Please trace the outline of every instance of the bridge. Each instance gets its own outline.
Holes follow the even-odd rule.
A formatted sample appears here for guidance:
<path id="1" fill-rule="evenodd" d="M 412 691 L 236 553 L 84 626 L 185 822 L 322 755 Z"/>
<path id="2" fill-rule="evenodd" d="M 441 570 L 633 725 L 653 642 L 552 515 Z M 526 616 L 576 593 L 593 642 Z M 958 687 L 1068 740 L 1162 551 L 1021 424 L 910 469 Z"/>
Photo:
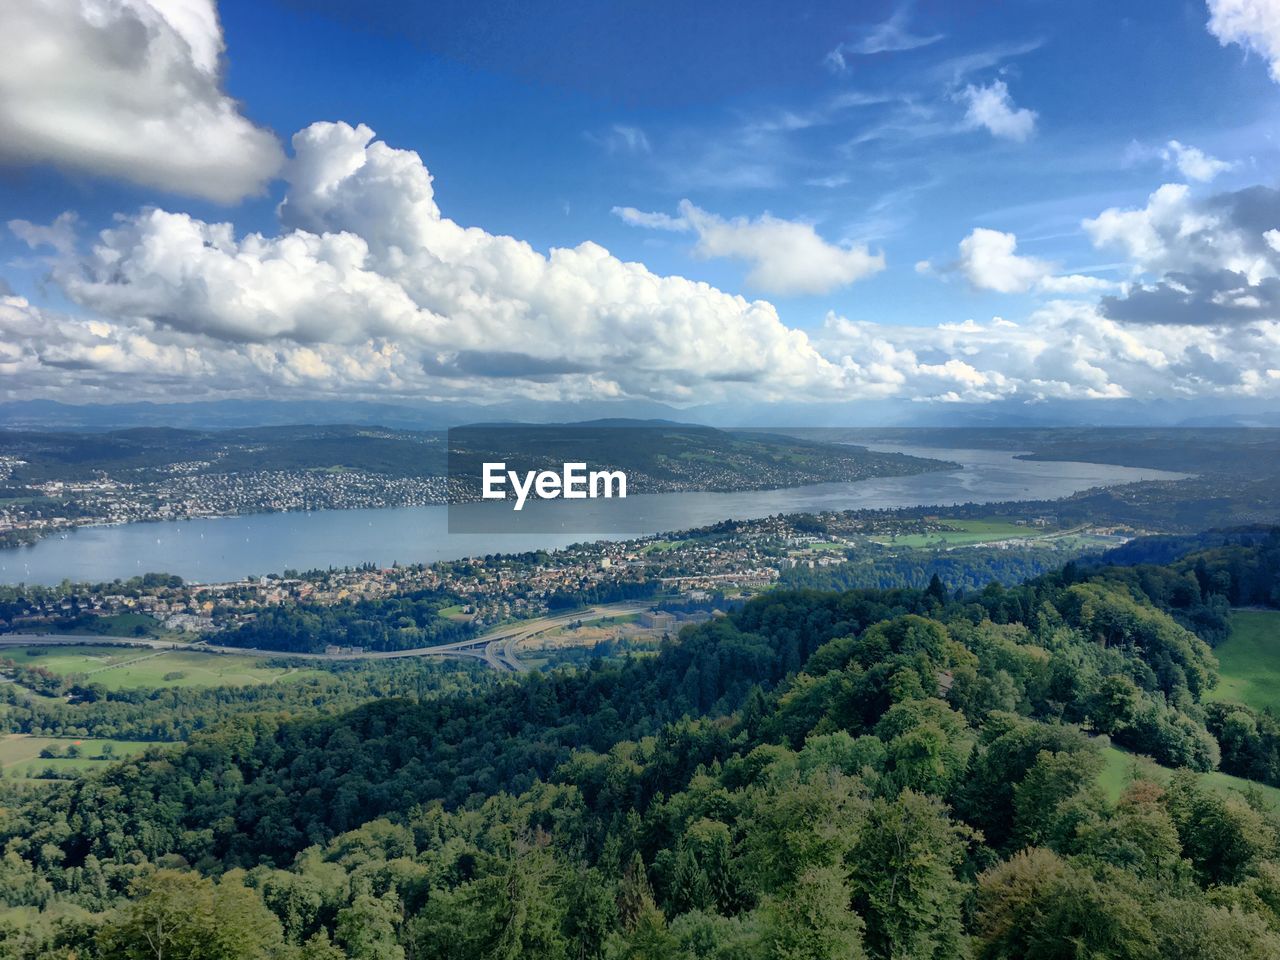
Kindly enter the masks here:
<path id="1" fill-rule="evenodd" d="M 0 657 L 6 648 L 42 646 L 103 645 L 150 648 L 156 652 L 146 656 L 155 656 L 172 651 L 185 651 L 322 661 L 399 659 L 413 657 L 465 658 L 480 659 L 494 669 L 503 672 L 521 672 L 528 668 L 518 657 L 517 646 L 533 637 L 572 623 L 596 620 L 639 613 L 649 608 L 648 604 L 632 602 L 597 605 L 568 613 L 537 618 L 495 628 L 481 635 L 447 644 L 392 651 L 366 651 L 358 653 L 297 653 L 259 648 L 233 647 L 213 644 L 203 640 L 190 643 L 144 638 L 102 637 L 87 635 L 49 634 L 0 634 Z"/>

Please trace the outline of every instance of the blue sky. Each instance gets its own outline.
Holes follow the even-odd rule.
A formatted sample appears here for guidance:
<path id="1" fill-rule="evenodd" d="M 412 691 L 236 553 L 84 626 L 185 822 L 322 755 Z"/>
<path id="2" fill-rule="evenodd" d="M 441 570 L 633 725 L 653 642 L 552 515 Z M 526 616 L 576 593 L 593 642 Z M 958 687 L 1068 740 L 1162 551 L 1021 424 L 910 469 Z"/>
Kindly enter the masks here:
<path id="1" fill-rule="evenodd" d="M 589 241 L 659 277 L 678 276 L 771 305 L 783 330 L 744 332 L 767 355 L 789 331 L 803 331 L 840 374 L 792 372 L 762 398 L 795 391 L 822 399 L 859 397 L 1158 396 L 1164 376 L 1174 397 L 1224 390 L 1270 398 L 1274 358 L 1236 380 L 1204 373 L 1212 365 L 1242 374 L 1242 325 L 1233 319 L 1206 353 L 1204 333 L 1188 334 L 1177 356 L 1141 359 L 1132 345 L 1105 350 L 1104 374 L 999 367 L 993 317 L 1033 327 L 1045 309 L 1065 329 L 1043 357 L 1091 334 L 1078 317 L 1067 323 L 1064 294 L 1082 311 L 1112 298 L 1170 295 L 1166 274 L 1191 269 L 1235 271 L 1253 288 L 1275 276 L 1262 222 L 1245 228 L 1228 218 L 1195 239 L 1199 249 L 1143 251 L 1138 222 L 1109 233 L 1082 225 L 1112 211 L 1152 211 L 1150 196 L 1165 183 L 1186 188 L 1173 202 L 1181 234 L 1246 187 L 1274 188 L 1280 91 L 1271 69 L 1277 9 L 1241 22 L 1240 0 L 1185 2 L 650 3 L 346 3 L 339 0 L 226 0 L 215 7 L 220 28 L 180 26 L 200 67 L 200 43 L 222 41 L 224 54 L 193 97 L 224 97 L 261 156 L 241 186 L 207 187 L 197 163 L 151 175 L 148 154 L 99 161 L 86 146 L 85 113 L 69 110 L 64 129 L 10 129 L 11 142 L 44 139 L 30 150 L 11 148 L 0 173 L 2 219 L 40 227 L 73 210 L 72 238 L 56 252 L 19 228 L 0 238 L 0 275 L 28 310 L 81 322 L 96 316 L 116 327 L 109 345 L 143 334 L 166 352 L 237 350 L 234 392 L 253 392 L 251 344 L 277 349 L 282 370 L 292 351 L 389 339 L 429 368 L 477 353 L 517 354 L 542 320 L 490 344 L 472 319 L 395 273 L 417 307 L 459 327 L 458 336 L 385 325 L 329 338 L 271 316 L 185 318 L 212 310 L 182 297 L 160 306 L 137 273 L 125 292 L 89 254 L 97 232 L 152 207 L 278 239 L 289 228 L 352 230 L 352 219 L 282 223 L 276 208 L 292 188 L 289 137 L 319 120 L 366 126 L 391 149 L 415 152 L 430 175 L 440 217 L 526 242 L 541 255 Z M 615 340 L 589 356 L 529 350 L 541 370 L 562 367 L 561 394 L 724 399 L 722 388 L 681 387 L 693 374 L 641 380 L 616 376 L 618 331 L 605 325 L 586 334 Z M 553 394 L 550 374 L 499 387 L 490 373 L 478 384 L 452 368 L 441 382 L 365 379 L 370 395 Z M 75 0 L 29 0 L 48 14 L 10 27 L 45 32 L 77 27 Z M 86 370 L 94 392 L 124 392 L 128 363 L 95 372 L 81 350 L 59 370 Z M 919 332 L 969 321 L 985 326 L 981 364 L 957 338 Z M 167 28 L 140 0 L 115 0 L 124 16 L 151 25 L 153 58 Z M 324 378 L 279 379 L 264 370 L 267 387 L 324 392 Z M 736 361 L 717 381 L 760 384 L 771 378 Z M 0 76 L 0 98 L 30 97 L 29 78 Z M 185 360 L 170 375 L 214 390 Z M 1235 243 L 1243 253 L 1211 264 L 1203 253 Z M 942 370 L 949 360 L 972 366 L 987 382 L 970 376 Z M 57 384 L 33 372 L 30 389 L 53 395 Z M 1159 317 L 1124 328 L 1141 341 Z M 875 325 L 852 337 L 842 321 Z M 571 300 L 545 309 L 574 312 Z"/>

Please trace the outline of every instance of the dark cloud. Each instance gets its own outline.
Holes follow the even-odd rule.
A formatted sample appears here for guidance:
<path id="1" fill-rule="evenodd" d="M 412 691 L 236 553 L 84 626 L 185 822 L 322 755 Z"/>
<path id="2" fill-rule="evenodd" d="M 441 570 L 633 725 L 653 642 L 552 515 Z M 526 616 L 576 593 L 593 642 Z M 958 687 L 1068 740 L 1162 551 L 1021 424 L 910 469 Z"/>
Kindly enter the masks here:
<path id="1" fill-rule="evenodd" d="M 1098 246 L 1117 246 L 1126 251 L 1136 268 L 1156 278 L 1155 282 L 1135 285 L 1126 295 L 1103 297 L 1099 305 L 1108 318 L 1129 323 L 1204 326 L 1236 326 L 1280 319 L 1280 217 L 1280 190 L 1261 184 L 1197 200 L 1183 185 L 1166 185 L 1152 195 L 1146 209 L 1123 211 L 1111 209 L 1086 225 Z"/>
<path id="2" fill-rule="evenodd" d="M 1172 369 L 1180 376 L 1189 381 L 1219 386 L 1236 384 L 1241 381 L 1243 372 L 1237 364 L 1217 359 L 1201 348 L 1192 346 L 1179 363 L 1172 365 Z"/>
<path id="3" fill-rule="evenodd" d="M 1262 243 L 1262 235 L 1268 230 L 1280 228 L 1280 190 L 1261 185 L 1256 185 L 1236 191 L 1223 193 L 1211 197 L 1205 204 L 1208 209 L 1225 215 L 1230 222 Z"/>
<path id="4" fill-rule="evenodd" d="M 1136 324 L 1167 324 L 1213 326 L 1236 326 L 1258 321 L 1280 319 L 1280 279 L 1270 278 L 1251 285 L 1243 274 L 1227 270 L 1196 272 L 1171 272 L 1155 285 L 1136 287 L 1125 297 L 1107 296 L 1101 299 L 1102 310 L 1109 319 Z"/>
<path id="5" fill-rule="evenodd" d="M 715 382 L 736 383 L 760 383 L 764 381 L 764 377 L 762 371 L 723 371 L 711 375 L 710 379 Z"/>
<path id="6" fill-rule="evenodd" d="M 465 350 L 448 359 L 429 359 L 424 361 L 424 370 L 429 374 L 448 377 L 512 378 L 543 382 L 551 381 L 562 375 L 593 372 L 593 367 L 559 358 L 540 358 L 518 352 Z"/>

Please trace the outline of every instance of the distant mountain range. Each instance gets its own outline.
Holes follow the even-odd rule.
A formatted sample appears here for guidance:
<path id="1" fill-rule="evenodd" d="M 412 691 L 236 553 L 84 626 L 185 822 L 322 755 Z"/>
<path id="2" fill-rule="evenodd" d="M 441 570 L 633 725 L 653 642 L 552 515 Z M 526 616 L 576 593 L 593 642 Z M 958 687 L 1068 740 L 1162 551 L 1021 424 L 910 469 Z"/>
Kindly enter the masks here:
<path id="1" fill-rule="evenodd" d="M 359 400 L 323 399 L 312 400 L 230 399 L 171 403 L 68 404 L 50 400 L 29 400 L 0 403 L 0 428 L 24 430 L 105 431 L 138 427 L 170 427 L 203 430 L 303 424 L 346 424 L 430 431 L 479 422 L 577 422 L 601 419 L 657 419 L 724 427 L 974 427 L 1155 426 L 1222 427 L 1280 426 L 1280 410 L 1259 409 L 1256 402 L 1220 401 L 1208 415 L 1203 401 L 1007 401 L 985 404 L 961 404 L 893 401 L 755 404 L 722 403 L 680 408 L 654 401 L 630 400 L 592 402 L 512 402 L 489 405 L 461 402 L 389 403 Z"/>

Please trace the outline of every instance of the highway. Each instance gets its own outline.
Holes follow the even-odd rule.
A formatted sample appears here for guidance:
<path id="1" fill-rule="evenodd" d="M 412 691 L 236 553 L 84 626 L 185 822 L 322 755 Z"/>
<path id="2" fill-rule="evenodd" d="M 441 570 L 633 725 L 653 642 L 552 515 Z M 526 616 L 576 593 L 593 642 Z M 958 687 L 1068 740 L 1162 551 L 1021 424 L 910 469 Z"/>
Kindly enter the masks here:
<path id="1" fill-rule="evenodd" d="M 632 614 L 648 609 L 648 603 L 623 602 L 614 604 L 602 604 L 560 615 L 543 617 L 502 626 L 478 636 L 448 644 L 393 651 L 370 651 L 349 654 L 295 653 L 263 649 L 222 646 L 201 641 L 189 644 L 146 638 L 128 638 L 48 634 L 0 634 L 0 657 L 5 647 L 77 645 L 114 645 L 151 648 L 159 652 L 175 650 L 308 660 L 370 660 L 433 657 L 479 658 L 497 671 L 518 672 L 526 669 L 516 653 L 519 644 L 537 635 L 577 621 L 587 621 Z"/>

